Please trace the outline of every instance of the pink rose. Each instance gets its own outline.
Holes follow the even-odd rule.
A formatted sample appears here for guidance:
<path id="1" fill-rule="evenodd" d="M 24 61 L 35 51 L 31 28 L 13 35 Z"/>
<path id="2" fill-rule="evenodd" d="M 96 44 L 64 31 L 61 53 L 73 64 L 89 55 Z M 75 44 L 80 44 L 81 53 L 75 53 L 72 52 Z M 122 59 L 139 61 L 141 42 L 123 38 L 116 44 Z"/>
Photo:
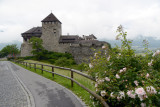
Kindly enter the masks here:
<path id="1" fill-rule="evenodd" d="M 134 82 L 137 87 L 139 82 L 138 81 L 134 81 Z"/>
<path id="2" fill-rule="evenodd" d="M 145 90 L 141 87 L 142 88 L 137 88 L 135 91 L 136 94 L 141 95 L 145 95 L 146 94 Z"/>
<path id="3" fill-rule="evenodd" d="M 127 93 L 128 96 L 132 98 L 135 98 L 136 95 L 134 91 L 132 90 L 128 90 Z"/>
<path id="4" fill-rule="evenodd" d="M 103 98 L 106 94 L 106 91 L 104 90 L 102 91 L 100 92 L 102 93 L 100 93 Z"/>
<path id="5" fill-rule="evenodd" d="M 106 82 L 107 81 L 109 81 L 111 80 L 107 77 L 105 77 Z"/>
<path id="6" fill-rule="evenodd" d="M 96 53 L 95 52 L 94 57 L 96 57 L 98 53 Z"/>
<path id="7" fill-rule="evenodd" d="M 148 62 L 148 66 L 152 66 L 152 62 L 150 62 L 149 64 Z"/>
<path id="8" fill-rule="evenodd" d="M 125 98 L 125 95 L 123 91 L 120 91 L 117 97 L 117 100 L 120 101 L 120 99 Z"/>
<path id="9" fill-rule="evenodd" d="M 146 107 L 146 104 L 145 103 L 141 103 L 141 107 Z"/>
<path id="10" fill-rule="evenodd" d="M 98 87 L 98 84 L 96 82 L 95 87 Z"/>
<path id="11" fill-rule="evenodd" d="M 121 74 L 123 71 L 123 69 L 121 69 L 120 72 Z"/>
<path id="12" fill-rule="evenodd" d="M 116 97 L 112 94 L 114 93 L 112 91 L 110 95 L 112 98 Z"/>
<path id="13" fill-rule="evenodd" d="M 141 87 L 142 88 L 137 88 L 135 91 L 135 92 L 138 96 L 141 101 L 145 99 L 143 98 L 148 98 L 148 96 L 146 94 L 145 90 Z"/>
<path id="14" fill-rule="evenodd" d="M 150 77 L 149 76 L 148 72 L 146 75 L 146 78 Z"/>
<path id="15" fill-rule="evenodd" d="M 156 94 L 157 93 L 156 89 L 152 86 L 148 86 L 147 88 L 146 86 L 146 91 L 151 94 Z"/>
<path id="16" fill-rule="evenodd" d="M 108 62 L 110 59 L 110 54 L 107 59 Z"/>
<path id="17" fill-rule="evenodd" d="M 116 73 L 116 78 L 119 79 L 121 77 L 117 74 Z"/>
<path id="18" fill-rule="evenodd" d="M 106 47 L 107 46 L 102 46 L 102 49 L 105 49 Z"/>
<path id="19" fill-rule="evenodd" d="M 92 68 L 93 68 L 93 66 L 90 62 L 89 67 Z"/>
<path id="20" fill-rule="evenodd" d="M 126 66 L 125 68 L 123 68 L 124 73 L 127 69 Z"/>

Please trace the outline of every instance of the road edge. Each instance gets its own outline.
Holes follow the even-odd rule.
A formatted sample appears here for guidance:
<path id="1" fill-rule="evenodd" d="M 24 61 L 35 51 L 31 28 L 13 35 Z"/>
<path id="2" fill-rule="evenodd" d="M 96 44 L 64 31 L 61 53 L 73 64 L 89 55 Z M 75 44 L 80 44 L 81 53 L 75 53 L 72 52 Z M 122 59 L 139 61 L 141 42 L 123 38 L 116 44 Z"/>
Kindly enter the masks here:
<path id="1" fill-rule="evenodd" d="M 10 67 L 11 66 L 8 66 L 10 69 L 13 75 L 20 85 L 22 89 L 27 97 L 28 107 L 36 107 L 33 96 L 32 95 L 28 88 L 26 86 L 18 76 Z M 15 63 L 9 62 L 13 64 Z"/>

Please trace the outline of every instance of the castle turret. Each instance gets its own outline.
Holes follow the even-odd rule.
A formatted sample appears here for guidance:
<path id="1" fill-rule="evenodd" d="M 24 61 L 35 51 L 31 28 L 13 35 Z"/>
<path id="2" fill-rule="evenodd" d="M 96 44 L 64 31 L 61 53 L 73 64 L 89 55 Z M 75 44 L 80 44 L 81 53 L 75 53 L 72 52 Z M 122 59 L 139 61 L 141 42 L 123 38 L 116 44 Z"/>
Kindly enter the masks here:
<path id="1" fill-rule="evenodd" d="M 52 14 L 49 14 L 46 18 L 41 21 L 42 23 L 42 34 L 41 38 L 43 41 L 43 45 L 45 49 L 51 51 L 56 51 L 57 53 L 58 49 L 57 50 L 59 43 L 59 39 L 62 34 L 61 26 L 61 22 L 51 13 Z"/>

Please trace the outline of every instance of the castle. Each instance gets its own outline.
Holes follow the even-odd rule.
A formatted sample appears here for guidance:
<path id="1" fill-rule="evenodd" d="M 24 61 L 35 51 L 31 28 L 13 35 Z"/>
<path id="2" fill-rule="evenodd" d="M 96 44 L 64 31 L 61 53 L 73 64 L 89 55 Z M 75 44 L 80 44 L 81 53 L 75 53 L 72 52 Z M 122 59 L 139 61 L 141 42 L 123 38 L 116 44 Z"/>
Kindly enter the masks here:
<path id="1" fill-rule="evenodd" d="M 43 46 L 46 50 L 51 51 L 65 53 L 71 53 L 75 60 L 77 64 L 81 63 L 87 59 L 90 59 L 88 58 L 94 54 L 92 53 L 94 53 L 92 48 L 97 49 L 101 49 L 102 46 L 108 44 L 107 42 L 98 41 L 96 37 L 92 34 L 88 36 L 85 36 L 81 37 L 77 35 L 62 35 L 62 30 L 61 25 L 62 23 L 51 13 L 45 18 L 41 21 L 42 23 L 42 27 L 34 27 L 27 31 L 23 33 L 22 32 L 23 42 L 21 46 L 21 57 L 30 56 L 32 56 L 31 50 L 32 52 L 32 47 L 31 43 L 29 43 L 30 38 L 33 37 L 38 37 L 42 39 L 43 41 Z"/>

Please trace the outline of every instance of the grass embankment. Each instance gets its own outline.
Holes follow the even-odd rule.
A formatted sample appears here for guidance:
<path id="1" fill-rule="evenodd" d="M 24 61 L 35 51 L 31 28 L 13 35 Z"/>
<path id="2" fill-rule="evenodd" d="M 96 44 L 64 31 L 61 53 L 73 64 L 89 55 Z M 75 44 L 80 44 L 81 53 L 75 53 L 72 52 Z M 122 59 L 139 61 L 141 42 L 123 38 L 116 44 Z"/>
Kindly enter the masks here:
<path id="1" fill-rule="evenodd" d="M 63 77 L 56 75 L 55 74 L 53 79 L 52 74 L 44 71 L 42 75 L 41 70 L 37 69 L 35 72 L 34 68 L 31 68 L 31 70 L 28 66 L 27 68 L 23 65 L 19 65 L 22 66 L 24 68 L 25 68 L 33 72 L 43 76 L 60 84 L 65 87 L 69 89 L 85 102 L 85 104 L 91 107 L 93 106 L 92 102 L 93 102 L 90 98 L 91 95 L 86 91 L 82 88 L 76 84 L 74 82 L 74 86 L 72 88 L 71 85 L 71 81 Z M 94 82 L 78 74 L 74 73 L 73 74 L 74 79 L 78 81 L 78 82 L 82 84 L 86 87 L 93 91 L 95 91 L 94 85 L 91 83 Z M 70 77 L 71 77 L 71 72 L 68 70 L 63 70 L 55 68 L 54 67 L 54 72 L 56 72 L 56 73 Z M 37 63 L 50 65 L 52 65 L 47 63 L 41 62 L 30 60 L 24 60 L 27 62 L 33 63 Z M 47 67 L 45 65 L 43 69 L 51 71 L 52 68 L 51 67 Z M 42 68 L 40 67 L 42 66 L 38 65 L 35 67 Z M 33 64 L 32 67 L 34 66 Z"/>

